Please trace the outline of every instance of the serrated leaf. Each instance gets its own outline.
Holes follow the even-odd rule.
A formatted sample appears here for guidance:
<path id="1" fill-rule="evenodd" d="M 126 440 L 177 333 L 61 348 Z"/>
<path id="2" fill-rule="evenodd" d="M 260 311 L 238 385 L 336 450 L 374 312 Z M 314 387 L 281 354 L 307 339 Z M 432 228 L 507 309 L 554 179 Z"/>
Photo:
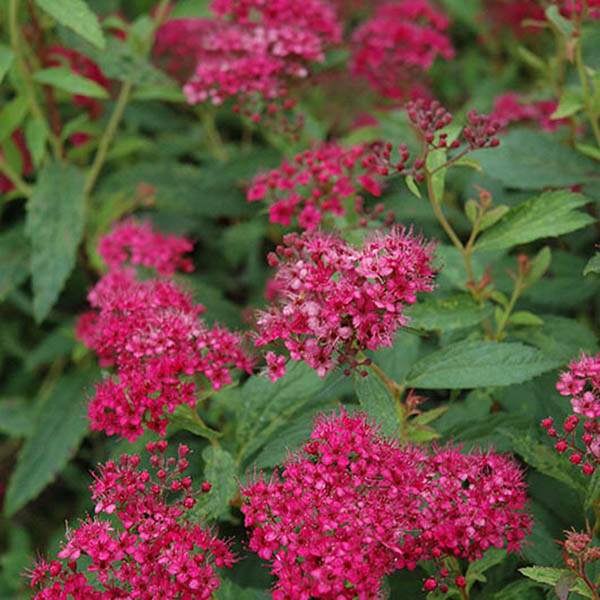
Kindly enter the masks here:
<path id="1" fill-rule="evenodd" d="M 520 573 L 536 582 L 543 583 L 548 585 L 555 586 L 560 580 L 573 575 L 569 570 L 550 567 L 535 566 L 518 569 Z M 592 594 L 581 578 L 575 578 L 574 584 L 570 587 L 570 591 L 575 591 L 587 598 L 593 598 Z"/>
<path id="2" fill-rule="evenodd" d="M 471 587 L 478 581 L 483 582 L 487 581 L 483 573 L 495 565 L 499 564 L 506 558 L 507 554 L 506 550 L 502 549 L 491 548 L 484 553 L 483 557 L 472 562 L 469 566 L 465 574 L 465 576 L 467 583 L 467 591 L 470 591 Z"/>
<path id="3" fill-rule="evenodd" d="M 414 365 L 409 372 L 405 382 L 406 386 L 421 389 L 462 389 L 489 386 L 502 386 L 525 381 L 557 366 L 558 362 L 546 356 L 537 350 L 519 343 L 500 343 L 488 341 L 462 341 L 443 348 L 431 354 Z"/>
<path id="4" fill-rule="evenodd" d="M 503 136 L 500 145 L 492 151 L 487 150 L 478 150 L 472 154 L 480 163 L 488 176 L 501 180 L 507 187 L 532 190 L 547 187 L 561 188 L 592 181 L 600 182 L 600 176 L 596 162 L 584 157 L 578 152 L 553 140 L 548 134 L 527 130 L 514 129 Z"/>
<path id="5" fill-rule="evenodd" d="M 472 326 L 491 316 L 493 308 L 489 303 L 482 305 L 474 301 L 469 294 L 462 294 L 449 298 L 439 300 L 428 298 L 414 305 L 406 312 L 411 326 L 428 330 L 436 330 L 445 331 Z"/>
<path id="6" fill-rule="evenodd" d="M 396 407 L 390 391 L 375 373 L 368 371 L 367 377 L 363 377 L 355 373 L 353 376 L 355 391 L 361 406 L 367 414 L 375 419 L 377 423 L 381 428 L 381 433 L 386 436 L 393 436 L 397 434 L 400 427 L 400 423 L 398 417 Z"/>
<path id="7" fill-rule="evenodd" d="M 15 227 L 6 233 L 0 234 L 0 301 L 2 301 L 9 293 L 20 285 L 29 275 L 29 261 L 30 249 L 29 244 L 22 227 Z"/>
<path id="8" fill-rule="evenodd" d="M 422 196 L 418 186 L 415 181 L 414 177 L 412 175 L 408 175 L 405 177 L 405 181 L 408 188 L 413 194 L 415 196 L 420 199 L 422 199 Z"/>
<path id="9" fill-rule="evenodd" d="M 47 135 L 48 131 L 45 123 L 43 120 L 30 118 L 25 125 L 25 137 L 26 145 L 29 151 L 33 165 L 37 168 L 40 164 L 44 154 Z"/>
<path id="10" fill-rule="evenodd" d="M 0 83 L 2 82 L 6 74 L 10 68 L 14 59 L 14 55 L 12 51 L 8 46 L 4 44 L 0 44 Z"/>
<path id="11" fill-rule="evenodd" d="M 105 88 L 104 88 L 94 81 L 78 74 L 74 72 L 68 67 L 50 67 L 33 73 L 33 78 L 36 82 L 58 88 L 72 94 L 86 96 L 101 99 L 108 99 L 109 95 Z"/>
<path id="12" fill-rule="evenodd" d="M 16 96 L 15 98 L 3 105 L 0 114 L 0 143 L 3 143 L 19 126 L 25 117 L 29 109 L 29 103 L 23 96 Z"/>
<path id="13" fill-rule="evenodd" d="M 541 318 L 534 314 L 528 311 L 518 311 L 511 314 L 508 320 L 508 323 L 516 325 L 520 325 L 539 326 L 544 324 L 544 322 Z"/>
<path id="14" fill-rule="evenodd" d="M 83 38 L 101 49 L 105 48 L 105 39 L 97 17 L 90 9 L 84 0 L 35 0 L 37 5 L 49 14 L 61 24 L 72 29 Z"/>
<path id="15" fill-rule="evenodd" d="M 596 273 L 600 274 L 600 252 L 596 252 L 594 256 L 587 262 L 583 271 L 583 275 L 585 276 L 591 273 Z"/>
<path id="16" fill-rule="evenodd" d="M 36 321 L 41 322 L 46 316 L 56 301 L 63 286 L 75 263 L 76 251 L 83 235 L 85 215 L 85 178 L 77 167 L 62 163 L 48 163 L 41 172 L 36 185 L 27 205 L 26 233 L 32 242 L 31 271 L 33 280 L 32 284 L 34 296 L 33 308 Z"/>
<path id="17" fill-rule="evenodd" d="M 494 250 L 508 248 L 542 238 L 559 235 L 574 231 L 594 222 L 593 218 L 586 214 L 575 210 L 586 204 L 588 200 L 584 196 L 565 190 L 546 192 L 513 208 L 493 227 L 480 237 L 475 246 L 476 249 Z"/>
<path id="18" fill-rule="evenodd" d="M 482 218 L 480 224 L 480 231 L 484 231 L 488 229 L 494 225 L 509 212 L 510 208 L 504 205 L 499 205 L 491 210 L 487 211 Z"/>
<path id="19" fill-rule="evenodd" d="M 183 429 L 202 437 L 209 439 L 216 439 L 222 436 L 222 433 L 209 427 L 198 419 L 193 408 L 186 404 L 175 407 L 174 411 L 169 417 L 169 425 L 178 429 Z"/>
<path id="20" fill-rule="evenodd" d="M 575 114 L 585 107 L 582 97 L 579 93 L 568 90 L 562 94 L 559 103 L 555 111 L 550 115 L 550 119 L 556 120 L 557 119 L 562 119 L 571 116 Z"/>
<path id="21" fill-rule="evenodd" d="M 11 516 L 40 493 L 47 485 L 51 483 L 67 462 L 69 458 L 78 448 L 87 430 L 88 422 L 86 417 L 87 407 L 84 388 L 94 376 L 88 371 L 63 376 L 58 382 L 47 400 L 41 408 L 34 423 L 32 431 L 20 451 L 16 467 L 12 474 L 6 491 L 4 511 L 7 516 Z"/>
<path id="22" fill-rule="evenodd" d="M 233 456 L 227 451 L 217 447 L 209 446 L 201 453 L 206 465 L 203 478 L 211 484 L 211 488 L 209 492 L 199 497 L 195 511 L 200 512 L 209 519 L 228 518 L 231 514 L 230 503 L 240 489 L 236 480 L 237 472 Z"/>

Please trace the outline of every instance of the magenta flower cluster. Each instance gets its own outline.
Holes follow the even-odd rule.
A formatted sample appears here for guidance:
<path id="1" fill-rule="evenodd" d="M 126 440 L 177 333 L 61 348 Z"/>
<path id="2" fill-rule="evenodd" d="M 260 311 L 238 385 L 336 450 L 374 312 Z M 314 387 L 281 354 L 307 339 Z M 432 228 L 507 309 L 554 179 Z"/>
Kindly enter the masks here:
<path id="1" fill-rule="evenodd" d="M 90 427 L 110 435 L 120 435 L 132 442 L 142 434 L 144 425 L 164 436 L 168 420 L 166 415 L 182 404 L 195 407 L 197 391 L 206 385 L 198 376 L 202 376 L 217 390 L 232 381 L 231 371 L 236 368 L 251 372 L 252 361 L 244 350 L 242 337 L 220 326 L 208 327 L 199 317 L 205 307 L 196 303 L 170 279 L 138 279 L 133 267 L 121 268 L 120 261 L 128 256 L 123 248 L 130 248 L 132 261 L 147 266 L 153 266 L 164 273 L 171 273 L 178 267 L 191 268 L 191 263 L 180 255 L 189 249 L 189 241 L 152 233 L 148 225 L 139 225 L 129 222 L 115 230 L 100 242 L 101 251 L 114 268 L 98 282 L 87 296 L 93 310 L 81 316 L 77 330 L 78 337 L 97 353 L 102 366 L 115 367 L 115 377 L 108 376 L 96 386 L 96 393 L 89 406 Z"/>
<path id="2" fill-rule="evenodd" d="M 178 458 L 165 458 L 166 440 L 147 445 L 154 474 L 140 468 L 140 457 L 124 455 L 116 462 L 111 461 L 100 467 L 91 488 L 96 514 L 105 513 L 106 518 L 93 517 L 81 522 L 76 529 L 67 529 L 66 541 L 56 560 L 49 562 L 41 558 L 30 574 L 32 587 L 40 589 L 33 600 L 122 600 L 126 599 L 147 600 L 208 600 L 220 586 L 216 567 L 231 567 L 235 561 L 228 542 L 221 540 L 212 532 L 185 516 L 195 504 L 197 495 L 210 490 L 210 484 L 204 481 L 200 491 L 194 491 L 191 478 L 186 476 L 188 447 L 179 445 Z"/>
<path id="3" fill-rule="evenodd" d="M 296 155 L 292 161 L 285 160 L 280 167 L 269 172 L 256 175 L 247 191 L 248 202 L 261 200 L 269 203 L 269 221 L 289 226 L 294 216 L 303 229 L 314 230 L 322 221 L 325 214 L 344 215 L 346 211 L 346 203 L 350 200 L 355 207 L 362 211 L 362 194 L 366 192 L 375 196 L 381 196 L 381 187 L 377 162 L 367 146 L 363 143 L 346 149 L 337 142 L 323 142 L 317 146 Z"/>
<path id="4" fill-rule="evenodd" d="M 434 243 L 428 243 L 408 230 L 396 226 L 388 234 L 376 233 L 367 238 L 362 247 L 354 247 L 337 235 L 318 231 L 287 235 L 282 246 L 269 255 L 270 264 L 278 267 L 270 288 L 276 297 L 270 308 L 259 312 L 256 321 L 256 347 L 276 343 L 285 348 L 293 360 L 304 360 L 322 378 L 336 366 L 346 363 L 350 369 L 361 364 L 354 356 L 360 350 L 391 346 L 394 334 L 406 321 L 403 312 L 405 305 L 414 303 L 418 292 L 432 291 L 435 269 L 433 265 Z M 273 381 L 285 373 L 285 356 L 269 351 L 266 356 L 270 376 Z"/>
<path id="5" fill-rule="evenodd" d="M 409 92 L 425 71 L 429 70 L 438 54 L 446 59 L 454 58 L 454 51 L 450 38 L 444 33 L 450 24 L 445 15 L 432 7 L 428 0 L 403 0 L 394 2 L 388 2 L 378 7 L 374 15 L 356 30 L 352 39 L 353 50 L 350 67 L 354 75 L 364 77 L 375 90 L 383 96 L 395 99 L 407 99 Z"/>
<path id="6" fill-rule="evenodd" d="M 567 416 L 562 426 L 562 432 L 558 433 L 552 418 L 543 419 L 542 424 L 549 436 L 556 439 L 555 448 L 562 453 L 569 451 L 571 464 L 582 465 L 582 471 L 587 475 L 592 475 L 600 461 L 600 354 L 593 356 L 582 354 L 579 359 L 571 362 L 568 370 L 562 373 L 556 388 L 562 396 L 571 396 L 570 401 L 573 413 Z M 582 420 L 584 432 L 579 443 L 578 435 L 578 426 Z"/>
<path id="7" fill-rule="evenodd" d="M 166 57 L 166 65 L 170 72 L 188 74 L 190 59 L 194 60 L 194 66 L 183 88 L 190 104 L 209 102 L 219 105 L 232 96 L 242 104 L 259 97 L 268 102 L 268 111 L 273 112 L 279 109 L 282 102 L 286 108 L 294 102 L 287 98 L 290 84 L 309 75 L 311 63 L 323 62 L 325 46 L 341 41 L 341 28 L 333 9 L 325 0 L 309 0 L 299 3 L 292 0 L 213 0 L 211 7 L 218 19 L 171 20 L 157 32 L 155 54 L 159 57 Z M 260 113 L 254 112 L 257 119 Z"/>
<path id="8" fill-rule="evenodd" d="M 268 482 L 261 477 L 243 487 L 245 524 L 251 533 L 250 547 L 272 565 L 272 574 L 276 576 L 274 600 L 344 600 L 378 598 L 382 576 L 398 569 L 415 569 L 420 561 L 435 560 L 442 580 L 449 574 L 444 561 L 448 557 L 475 560 L 491 547 L 517 551 L 531 526 L 522 472 L 510 458 L 489 452 L 462 453 L 454 447 L 435 448 L 430 452 L 383 438 L 362 413 L 350 415 L 343 411 L 340 416 L 320 417 L 308 442 L 283 464 L 281 476 L 275 474 Z M 435 578 L 429 578 L 425 587 L 430 591 L 439 585 Z M 456 585 L 464 585 L 464 577 Z"/>

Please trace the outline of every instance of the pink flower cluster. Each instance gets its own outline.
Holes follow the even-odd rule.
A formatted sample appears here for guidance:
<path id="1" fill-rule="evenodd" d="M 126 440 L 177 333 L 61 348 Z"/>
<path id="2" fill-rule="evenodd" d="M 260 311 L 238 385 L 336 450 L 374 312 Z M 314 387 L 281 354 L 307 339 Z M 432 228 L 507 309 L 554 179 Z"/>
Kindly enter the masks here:
<path id="1" fill-rule="evenodd" d="M 179 446 L 178 459 L 164 457 L 167 441 L 147 445 L 154 474 L 139 468 L 141 457 L 122 455 L 118 462 L 109 462 L 99 468 L 95 483 L 91 486 L 92 498 L 96 500 L 96 514 L 105 513 L 110 519 L 90 518 L 80 523 L 77 529 L 67 531 L 67 541 L 58 555 L 59 560 L 40 560 L 30 574 L 32 587 L 40 589 L 33 600 L 122 600 L 126 598 L 141 600 L 209 599 L 220 586 L 216 567 L 231 567 L 235 561 L 228 544 L 184 515 L 195 505 L 195 498 L 200 492 L 193 491 L 191 477 L 184 475 L 188 465 L 186 446 Z M 202 492 L 210 491 L 210 485 L 206 482 L 202 484 Z"/>
<path id="2" fill-rule="evenodd" d="M 153 231 L 150 221 L 138 222 L 130 218 L 114 226 L 111 232 L 99 241 L 98 251 L 110 269 L 116 269 L 128 261 L 133 265 L 141 265 L 155 268 L 159 275 L 172 275 L 175 271 L 192 272 L 194 267 L 191 259 L 182 256 L 186 253 L 191 252 L 193 248 L 192 242 L 185 238 Z"/>
<path id="3" fill-rule="evenodd" d="M 491 117 L 499 122 L 503 128 L 512 122 L 534 121 L 539 123 L 543 130 L 548 131 L 555 131 L 559 125 L 567 124 L 569 119 L 562 119 L 554 120 L 550 118 L 552 114 L 557 108 L 557 102 L 552 100 L 547 101 L 529 102 L 525 101 L 518 93 L 510 92 L 497 97 L 494 101 L 494 109 Z"/>
<path id="4" fill-rule="evenodd" d="M 531 526 L 522 472 L 510 458 L 488 452 L 462 454 L 455 447 L 435 448 L 430 452 L 383 438 L 362 413 L 350 415 L 344 412 L 339 416 L 320 417 L 309 440 L 300 451 L 286 460 L 280 478 L 277 473 L 267 482 L 261 477 L 243 487 L 245 524 L 251 531 L 250 548 L 272 564 L 272 573 L 277 577 L 274 600 L 307 600 L 317 598 L 327 600 L 378 598 L 382 576 L 398 569 L 415 569 L 420 561 L 435 560 L 442 579 L 450 574 L 443 561 L 448 557 L 476 560 L 491 546 L 516 552 Z M 428 592 L 438 586 L 434 577 L 425 582 Z M 464 586 L 464 577 L 455 583 Z"/>
<path id="5" fill-rule="evenodd" d="M 138 280 L 134 270 L 130 267 L 114 269 L 104 276 L 89 293 L 88 298 L 93 310 L 81 316 L 77 329 L 77 336 L 98 354 L 101 366 L 115 366 L 116 377 L 108 377 L 96 386 L 96 394 L 88 407 L 92 429 L 105 431 L 107 435 L 119 434 L 132 442 L 143 433 L 143 425 L 164 435 L 168 421 L 164 412 L 172 413 L 177 405 L 186 404 L 195 407 L 197 389 L 205 385 L 198 376 L 204 376 L 216 390 L 232 381 L 231 371 L 236 368 L 251 371 L 252 361 L 244 351 L 242 337 L 219 326 L 209 328 L 199 317 L 205 308 L 197 304 L 172 281 L 165 279 Z M 130 222 L 117 228 L 100 243 L 103 252 L 116 265 L 126 256 L 122 247 L 130 246 L 133 261 L 171 273 L 179 266 L 192 266 L 179 255 L 188 248 L 189 242 L 152 234 L 146 225 L 138 226 Z M 149 238 L 154 240 L 154 245 L 148 243 Z"/>
<path id="6" fill-rule="evenodd" d="M 378 166 L 368 147 L 364 144 L 356 145 L 348 149 L 335 142 L 323 143 L 295 156 L 292 162 L 284 161 L 280 167 L 269 172 L 256 175 L 247 191 L 247 198 L 249 202 L 261 200 L 269 204 L 269 221 L 289 226 L 294 215 L 302 229 L 313 230 L 321 223 L 325 214 L 344 215 L 346 211 L 344 202 L 352 197 L 354 208 L 363 213 L 361 194 L 365 191 L 375 196 L 380 196 L 381 188 L 378 178 L 379 173 Z"/>
<path id="7" fill-rule="evenodd" d="M 354 357 L 360 350 L 391 346 L 394 333 L 406 320 L 402 313 L 405 305 L 415 303 L 417 292 L 433 291 L 432 281 L 436 271 L 432 265 L 434 246 L 400 227 L 396 227 L 386 234 L 377 233 L 365 239 L 363 247 L 354 247 L 337 235 L 318 231 L 287 235 L 282 246 L 269 255 L 270 264 L 278 267 L 271 286 L 277 298 L 268 310 L 257 312 L 255 346 L 275 343 L 286 348 L 292 360 L 303 360 L 322 377 L 338 365 L 347 364 L 350 369 L 361 365 Z M 266 355 L 270 377 L 274 381 L 285 372 L 285 357 L 269 350 Z"/>
<path id="8" fill-rule="evenodd" d="M 454 51 L 450 38 L 444 33 L 450 23 L 443 13 L 434 10 L 427 0 L 401 0 L 389 2 L 378 7 L 373 17 L 357 29 L 352 37 L 353 51 L 351 62 L 351 70 L 357 76 L 365 77 L 371 86 L 382 96 L 397 99 L 404 99 L 411 96 L 409 92 L 422 72 L 428 70 L 432 65 L 437 54 L 448 60 L 454 57 Z"/>
<path id="9" fill-rule="evenodd" d="M 299 3 L 292 0 L 214 0 L 211 5 L 218 18 L 214 20 L 172 20 L 161 27 L 156 37 L 156 55 L 172 56 L 167 63 L 173 72 L 186 74 L 192 56 L 195 63 L 192 75 L 183 88 L 190 105 L 207 101 L 219 105 L 231 96 L 243 103 L 260 97 L 268 103 L 267 111 L 277 111 L 283 98 L 287 96 L 289 84 L 308 75 L 311 63 L 323 61 L 325 45 L 339 42 L 341 38 L 341 27 L 331 6 L 324 0 L 308 0 Z M 284 102 L 284 108 L 289 108 L 294 102 L 289 99 Z"/>
<path id="10" fill-rule="evenodd" d="M 570 451 L 570 462 L 576 465 L 582 465 L 582 471 L 587 475 L 593 474 L 595 468 L 600 462 L 600 353 L 595 356 L 589 356 L 582 353 L 580 360 L 570 362 L 569 370 L 562 373 L 556 387 L 561 395 L 570 397 L 573 414 L 568 415 L 563 424 L 563 433 L 558 434 L 552 418 L 543 419 L 542 425 L 549 435 L 557 440 L 555 446 L 556 450 L 562 453 Z M 582 419 L 584 432 L 581 438 L 584 448 L 580 447 L 577 438 L 577 427 Z"/>

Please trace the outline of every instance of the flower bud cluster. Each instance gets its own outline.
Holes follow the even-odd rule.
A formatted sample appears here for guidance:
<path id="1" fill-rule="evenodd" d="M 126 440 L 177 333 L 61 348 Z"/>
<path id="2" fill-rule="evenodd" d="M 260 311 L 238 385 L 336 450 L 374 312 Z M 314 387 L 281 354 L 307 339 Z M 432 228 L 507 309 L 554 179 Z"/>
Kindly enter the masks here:
<path id="1" fill-rule="evenodd" d="M 544 131 L 555 131 L 559 125 L 568 124 L 569 119 L 550 119 L 557 107 L 557 102 L 553 100 L 533 102 L 526 102 L 518 93 L 510 92 L 498 96 L 494 101 L 494 108 L 492 114 L 490 115 L 493 120 L 498 121 L 501 127 L 504 128 L 511 123 L 527 121 L 533 121 L 538 123 Z"/>
<path id="2" fill-rule="evenodd" d="M 370 85 L 382 96 L 395 99 L 406 99 L 422 72 L 430 68 L 438 54 L 447 60 L 455 57 L 450 38 L 444 33 L 450 23 L 443 13 L 434 10 L 428 0 L 401 0 L 384 4 L 376 8 L 375 14 L 355 31 L 352 38 L 353 50 L 350 68 L 354 75 L 366 78 Z"/>
<path id="3" fill-rule="evenodd" d="M 194 506 L 196 496 L 211 489 L 206 481 L 199 491 L 194 491 L 191 478 L 186 475 L 188 447 L 180 445 L 177 458 L 165 458 L 166 440 L 147 445 L 153 472 L 140 469 L 140 456 L 122 455 L 118 461 L 111 461 L 100 467 L 91 488 L 96 514 L 104 513 L 107 518 L 93 517 L 81 522 L 77 529 L 67 529 L 66 541 L 56 559 L 49 562 L 41 558 L 30 574 L 32 587 L 40 589 L 33 600 L 119 600 L 125 598 L 135 598 L 141 600 L 174 599 L 208 600 L 220 586 L 216 568 L 225 566 L 231 567 L 236 560 L 230 549 L 230 544 L 185 515 Z"/>
<path id="4" fill-rule="evenodd" d="M 348 149 L 335 142 L 323 142 L 317 146 L 296 155 L 292 162 L 284 161 L 280 167 L 269 172 L 256 175 L 247 191 L 248 202 L 261 200 L 269 203 L 269 221 L 289 226 L 294 216 L 304 230 L 313 230 L 321 223 L 325 214 L 342 215 L 346 214 L 345 199 L 353 199 L 353 208 L 366 222 L 367 211 L 364 207 L 362 194 L 366 191 L 371 195 L 378 197 L 381 193 L 381 185 L 379 181 L 380 168 L 369 148 L 364 144 L 356 145 Z M 376 216 L 382 212 L 383 206 L 375 209 Z"/>
<path id="5" fill-rule="evenodd" d="M 569 396 L 573 414 L 568 415 L 562 426 L 562 432 L 558 431 L 552 418 L 547 418 L 542 421 L 542 426 L 550 437 L 556 439 L 555 448 L 560 453 L 569 452 L 569 459 L 572 464 L 581 465 L 583 472 L 587 475 L 592 475 L 600 461 L 600 354 L 593 356 L 582 354 L 579 360 L 572 361 L 569 366 L 569 370 L 562 373 L 556 388 L 562 396 Z M 577 437 L 577 427 L 582 422 L 584 432 L 581 436 L 581 443 Z"/>
<path id="6" fill-rule="evenodd" d="M 277 248 L 277 252 L 269 255 L 270 264 L 278 267 L 270 289 L 276 297 L 271 307 L 257 313 L 255 346 L 277 343 L 286 349 L 293 360 L 303 360 L 322 377 L 337 366 L 347 363 L 346 373 L 362 364 L 355 358 L 359 350 L 389 347 L 399 326 L 405 324 L 404 306 L 415 302 L 417 292 L 432 291 L 436 270 L 432 265 L 435 245 L 400 227 L 395 227 L 387 234 L 377 233 L 366 238 L 362 247 L 353 246 L 335 234 L 328 234 L 318 230 L 300 235 L 290 234 L 284 238 L 284 245 Z M 271 380 L 275 380 L 284 373 L 285 358 L 270 351 L 267 357 Z"/>
<path id="7" fill-rule="evenodd" d="M 434 560 L 443 581 L 449 574 L 445 558 L 478 559 L 490 546 L 516 552 L 531 526 L 522 472 L 510 458 L 488 452 L 461 453 L 454 447 L 435 448 L 430 452 L 383 438 L 362 413 L 350 415 L 342 410 L 341 416 L 323 416 L 316 421 L 314 431 L 300 451 L 286 460 L 280 476 L 276 473 L 268 482 L 261 476 L 243 487 L 245 524 L 251 533 L 250 546 L 262 559 L 270 561 L 277 583 L 272 597 L 277 600 L 312 598 L 335 600 L 379 597 L 382 576 L 398 569 L 415 569 L 420 561 Z M 423 584 L 430 592 L 438 586 L 437 579 L 431 578 Z M 458 577 L 454 584 L 464 587 L 464 578 Z"/>
<path id="8" fill-rule="evenodd" d="M 172 281 L 167 279 L 138 280 L 132 267 L 121 268 L 121 261 L 128 257 L 123 248 L 130 248 L 132 261 L 168 273 L 179 267 L 189 270 L 191 263 L 180 256 L 191 246 L 187 240 L 153 233 L 148 226 L 129 222 L 118 226 L 100 242 L 101 250 L 114 269 L 103 277 L 89 293 L 88 298 L 93 309 L 80 318 L 76 334 L 88 347 L 95 350 L 103 367 L 115 366 L 115 377 L 108 376 L 96 386 L 96 393 L 89 406 L 89 415 L 92 429 L 105 431 L 107 435 L 119 434 L 132 442 L 142 434 L 144 425 L 164 436 L 168 420 L 165 415 L 181 404 L 195 405 L 197 389 L 205 384 L 197 376 L 204 376 L 216 390 L 232 381 L 231 372 L 235 368 L 251 371 L 252 362 L 244 350 L 241 336 L 219 326 L 209 328 L 199 317 L 205 308 L 197 304 Z"/>

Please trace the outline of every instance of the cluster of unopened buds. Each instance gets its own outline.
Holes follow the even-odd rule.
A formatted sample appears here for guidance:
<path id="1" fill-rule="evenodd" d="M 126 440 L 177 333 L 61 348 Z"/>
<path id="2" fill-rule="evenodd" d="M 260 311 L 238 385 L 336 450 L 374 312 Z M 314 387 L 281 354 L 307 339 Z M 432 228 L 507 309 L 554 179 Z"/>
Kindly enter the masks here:
<path id="1" fill-rule="evenodd" d="M 562 426 L 562 432 L 558 431 L 552 418 L 547 418 L 542 421 L 542 426 L 550 437 L 556 439 L 555 448 L 558 452 L 563 453 L 569 452 L 569 459 L 572 464 L 581 466 L 583 473 L 591 476 L 600 462 L 600 354 L 593 356 L 582 354 L 579 360 L 571 362 L 568 371 L 562 373 L 560 380 L 556 385 L 557 389 L 561 395 L 571 396 L 571 403 L 573 414 L 568 415 Z M 581 436 L 581 442 L 578 441 L 577 431 L 578 425 L 583 421 L 584 432 Z"/>
<path id="2" fill-rule="evenodd" d="M 414 570 L 421 561 L 433 561 L 440 577 L 424 581 L 424 589 L 447 591 L 449 582 L 460 588 L 466 585 L 465 577 L 457 573 L 452 581 L 445 559 L 477 560 L 489 547 L 518 551 L 531 526 L 522 472 L 511 458 L 488 452 L 462 453 L 454 447 L 434 447 L 431 452 L 382 437 L 362 412 L 351 415 L 343 411 L 340 415 L 322 416 L 316 420 L 312 435 L 299 452 L 287 459 L 279 476 L 277 470 L 268 482 L 260 475 L 242 489 L 245 524 L 251 533 L 250 548 L 272 564 L 272 573 L 277 578 L 273 598 L 277 600 L 296 600 L 300 598 L 319 598 L 323 600 L 349 600 L 379 597 L 383 576 L 400 569 Z"/>
<path id="3" fill-rule="evenodd" d="M 146 600 L 185 598 L 192 600 L 208 600 L 220 586 L 217 568 L 232 566 L 236 559 L 231 551 L 229 542 L 219 539 L 214 533 L 186 515 L 194 507 L 197 496 L 210 491 L 211 483 L 203 482 L 200 490 L 194 491 L 190 477 L 186 475 L 189 449 L 184 445 L 179 445 L 177 458 L 165 456 L 167 441 L 160 441 L 146 446 L 153 472 L 141 469 L 139 455 L 122 455 L 119 459 L 100 466 L 91 489 L 97 516 L 104 512 L 105 518 L 96 516 L 81 522 L 76 529 L 67 529 L 66 541 L 58 555 L 58 560 L 47 561 L 41 557 L 30 574 L 32 588 L 39 589 L 33 600 L 116 600 L 126 598 Z"/>

